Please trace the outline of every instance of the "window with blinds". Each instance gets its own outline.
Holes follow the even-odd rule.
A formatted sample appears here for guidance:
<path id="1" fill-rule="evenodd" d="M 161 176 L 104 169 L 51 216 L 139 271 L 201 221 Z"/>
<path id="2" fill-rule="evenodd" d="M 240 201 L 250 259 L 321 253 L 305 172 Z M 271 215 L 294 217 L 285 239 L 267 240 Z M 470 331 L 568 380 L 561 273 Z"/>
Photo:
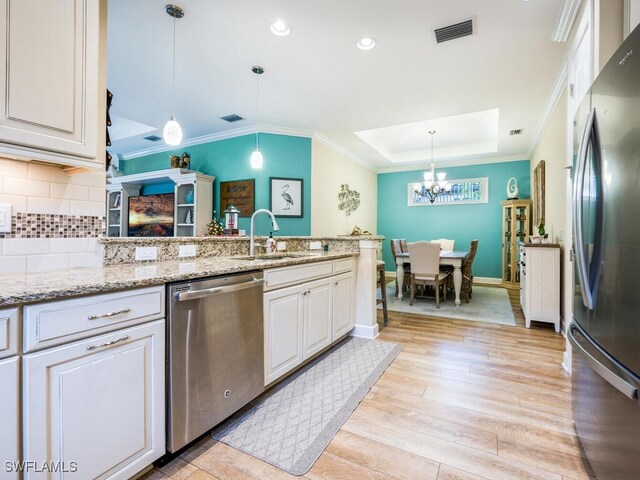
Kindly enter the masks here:
<path id="1" fill-rule="evenodd" d="M 454 205 L 481 203 L 488 203 L 488 177 L 481 178 L 461 179 L 449 180 L 448 182 L 451 186 L 451 192 L 439 195 L 432 204 L 427 197 L 415 192 L 415 187 L 416 183 L 410 183 L 407 185 L 408 199 L 408 206 Z"/>

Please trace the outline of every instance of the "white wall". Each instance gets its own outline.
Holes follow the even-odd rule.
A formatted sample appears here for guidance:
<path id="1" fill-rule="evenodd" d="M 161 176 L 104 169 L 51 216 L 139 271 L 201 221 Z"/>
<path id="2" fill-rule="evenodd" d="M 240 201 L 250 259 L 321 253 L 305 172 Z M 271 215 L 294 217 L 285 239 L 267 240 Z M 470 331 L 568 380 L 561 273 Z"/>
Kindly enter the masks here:
<path id="1" fill-rule="evenodd" d="M 560 99 L 553 115 L 533 155 L 530 163 L 531 173 L 531 185 L 534 185 L 533 171 L 541 160 L 545 160 L 545 229 L 553 235 L 552 242 L 562 244 L 566 218 L 565 214 L 566 206 L 567 185 L 566 181 L 567 173 L 565 169 L 567 158 L 567 129 L 566 125 L 567 113 L 567 97 L 565 92 Z"/>
<path id="2" fill-rule="evenodd" d="M 376 233 L 377 221 L 377 174 L 350 160 L 334 150 L 315 140 L 312 140 L 311 205 L 311 236 L 349 234 L 356 225 L 365 230 Z M 338 209 L 338 194 L 343 183 L 348 184 L 351 189 L 359 192 L 361 201 L 358 209 L 347 217 L 345 212 Z"/>
<path id="3" fill-rule="evenodd" d="M 29 162 L 4 159 L 0 158 L 0 204 L 12 204 L 12 214 L 15 218 L 16 213 L 43 214 L 65 216 L 67 223 L 83 217 L 97 217 L 101 220 L 105 214 L 105 175 L 101 172 L 93 172 L 67 175 L 59 167 Z M 72 267 L 86 267 L 102 265 L 102 250 L 95 238 L 88 238 L 83 229 L 69 230 L 63 233 L 60 228 L 53 238 L 48 238 L 44 235 L 32 234 L 37 238 L 0 238 L 0 273 L 44 271 Z M 47 219 L 43 216 L 38 225 L 43 226 Z"/>

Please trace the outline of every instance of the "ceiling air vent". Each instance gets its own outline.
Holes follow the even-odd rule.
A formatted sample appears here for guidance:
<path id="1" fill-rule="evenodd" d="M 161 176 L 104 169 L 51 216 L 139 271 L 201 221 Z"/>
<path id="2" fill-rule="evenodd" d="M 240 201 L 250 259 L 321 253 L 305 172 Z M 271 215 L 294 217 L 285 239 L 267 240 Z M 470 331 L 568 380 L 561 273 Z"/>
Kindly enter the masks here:
<path id="1" fill-rule="evenodd" d="M 516 135 L 520 135 L 522 134 L 524 129 L 521 128 L 519 129 L 510 130 L 510 135 L 512 136 Z"/>
<path id="2" fill-rule="evenodd" d="M 473 23 L 471 19 L 466 21 L 444 27 L 435 29 L 435 34 L 437 43 L 440 43 L 468 36 L 473 34 Z"/>
<path id="3" fill-rule="evenodd" d="M 242 120 L 244 118 L 236 114 L 231 114 L 226 116 L 220 117 L 220 118 L 225 121 L 231 123 Z"/>
<path id="4" fill-rule="evenodd" d="M 150 135 L 142 138 L 144 139 L 152 142 L 156 142 L 161 140 L 161 137 L 160 137 L 156 135 Z"/>

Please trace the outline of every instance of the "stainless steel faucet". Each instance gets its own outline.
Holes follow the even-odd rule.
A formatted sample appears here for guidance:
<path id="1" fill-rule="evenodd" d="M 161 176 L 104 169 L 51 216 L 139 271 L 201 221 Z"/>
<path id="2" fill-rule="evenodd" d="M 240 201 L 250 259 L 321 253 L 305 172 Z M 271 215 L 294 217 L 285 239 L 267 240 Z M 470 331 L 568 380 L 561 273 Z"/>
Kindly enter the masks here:
<path id="1" fill-rule="evenodd" d="M 253 257 L 255 253 L 254 232 L 254 219 L 257 214 L 261 213 L 265 213 L 270 216 L 272 221 L 273 231 L 278 231 L 279 227 L 277 222 L 272 212 L 266 209 L 257 209 L 253 214 L 251 218 L 250 233 L 250 239 L 249 256 Z"/>

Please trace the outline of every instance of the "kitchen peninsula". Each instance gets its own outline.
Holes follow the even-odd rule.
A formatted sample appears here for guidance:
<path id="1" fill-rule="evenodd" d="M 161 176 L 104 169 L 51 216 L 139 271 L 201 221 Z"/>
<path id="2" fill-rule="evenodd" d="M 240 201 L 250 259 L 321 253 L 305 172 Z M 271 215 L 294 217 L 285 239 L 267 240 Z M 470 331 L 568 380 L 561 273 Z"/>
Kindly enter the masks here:
<path id="1" fill-rule="evenodd" d="M 286 252 L 249 257 L 247 237 L 104 239 L 104 266 L 95 268 L 76 268 L 44 272 L 0 275 L 0 321 L 6 325 L 5 348 L 0 351 L 0 382 L 24 400 L 7 405 L 13 423 L 0 433 L 0 443 L 17 446 L 22 438 L 23 456 L 55 462 L 77 462 L 89 479 L 106 472 L 114 478 L 128 478 L 149 467 L 175 445 L 167 440 L 165 425 L 171 426 L 171 418 L 182 418 L 180 413 L 164 409 L 174 377 L 165 377 L 165 364 L 172 364 L 172 302 L 182 302 L 189 310 L 189 322 L 227 322 L 228 329 L 216 332 L 217 338 L 206 341 L 212 330 L 199 323 L 197 341 L 223 342 L 234 357 L 233 369 L 239 354 L 259 373 L 258 391 L 238 401 L 211 425 L 203 421 L 181 446 L 198 437 L 263 391 L 349 334 L 371 338 L 377 336 L 375 270 L 380 237 L 362 237 L 278 237 L 286 246 Z M 256 309 L 248 309 L 249 288 L 233 284 L 243 277 L 253 287 Z M 204 281 L 222 282 L 222 287 L 197 290 Z M 136 261 L 141 251 L 157 260 Z M 250 347 L 241 343 L 248 337 L 259 339 Z M 224 291 L 241 292 L 232 297 L 217 294 Z M 248 325 L 256 332 L 238 333 Z M 214 299 L 204 307 L 204 295 Z M 233 376 L 241 382 L 245 371 Z M 96 429 L 109 434 L 95 436 Z M 210 314 L 219 311 L 216 321 Z M 197 351 L 195 344 L 186 351 Z"/>

